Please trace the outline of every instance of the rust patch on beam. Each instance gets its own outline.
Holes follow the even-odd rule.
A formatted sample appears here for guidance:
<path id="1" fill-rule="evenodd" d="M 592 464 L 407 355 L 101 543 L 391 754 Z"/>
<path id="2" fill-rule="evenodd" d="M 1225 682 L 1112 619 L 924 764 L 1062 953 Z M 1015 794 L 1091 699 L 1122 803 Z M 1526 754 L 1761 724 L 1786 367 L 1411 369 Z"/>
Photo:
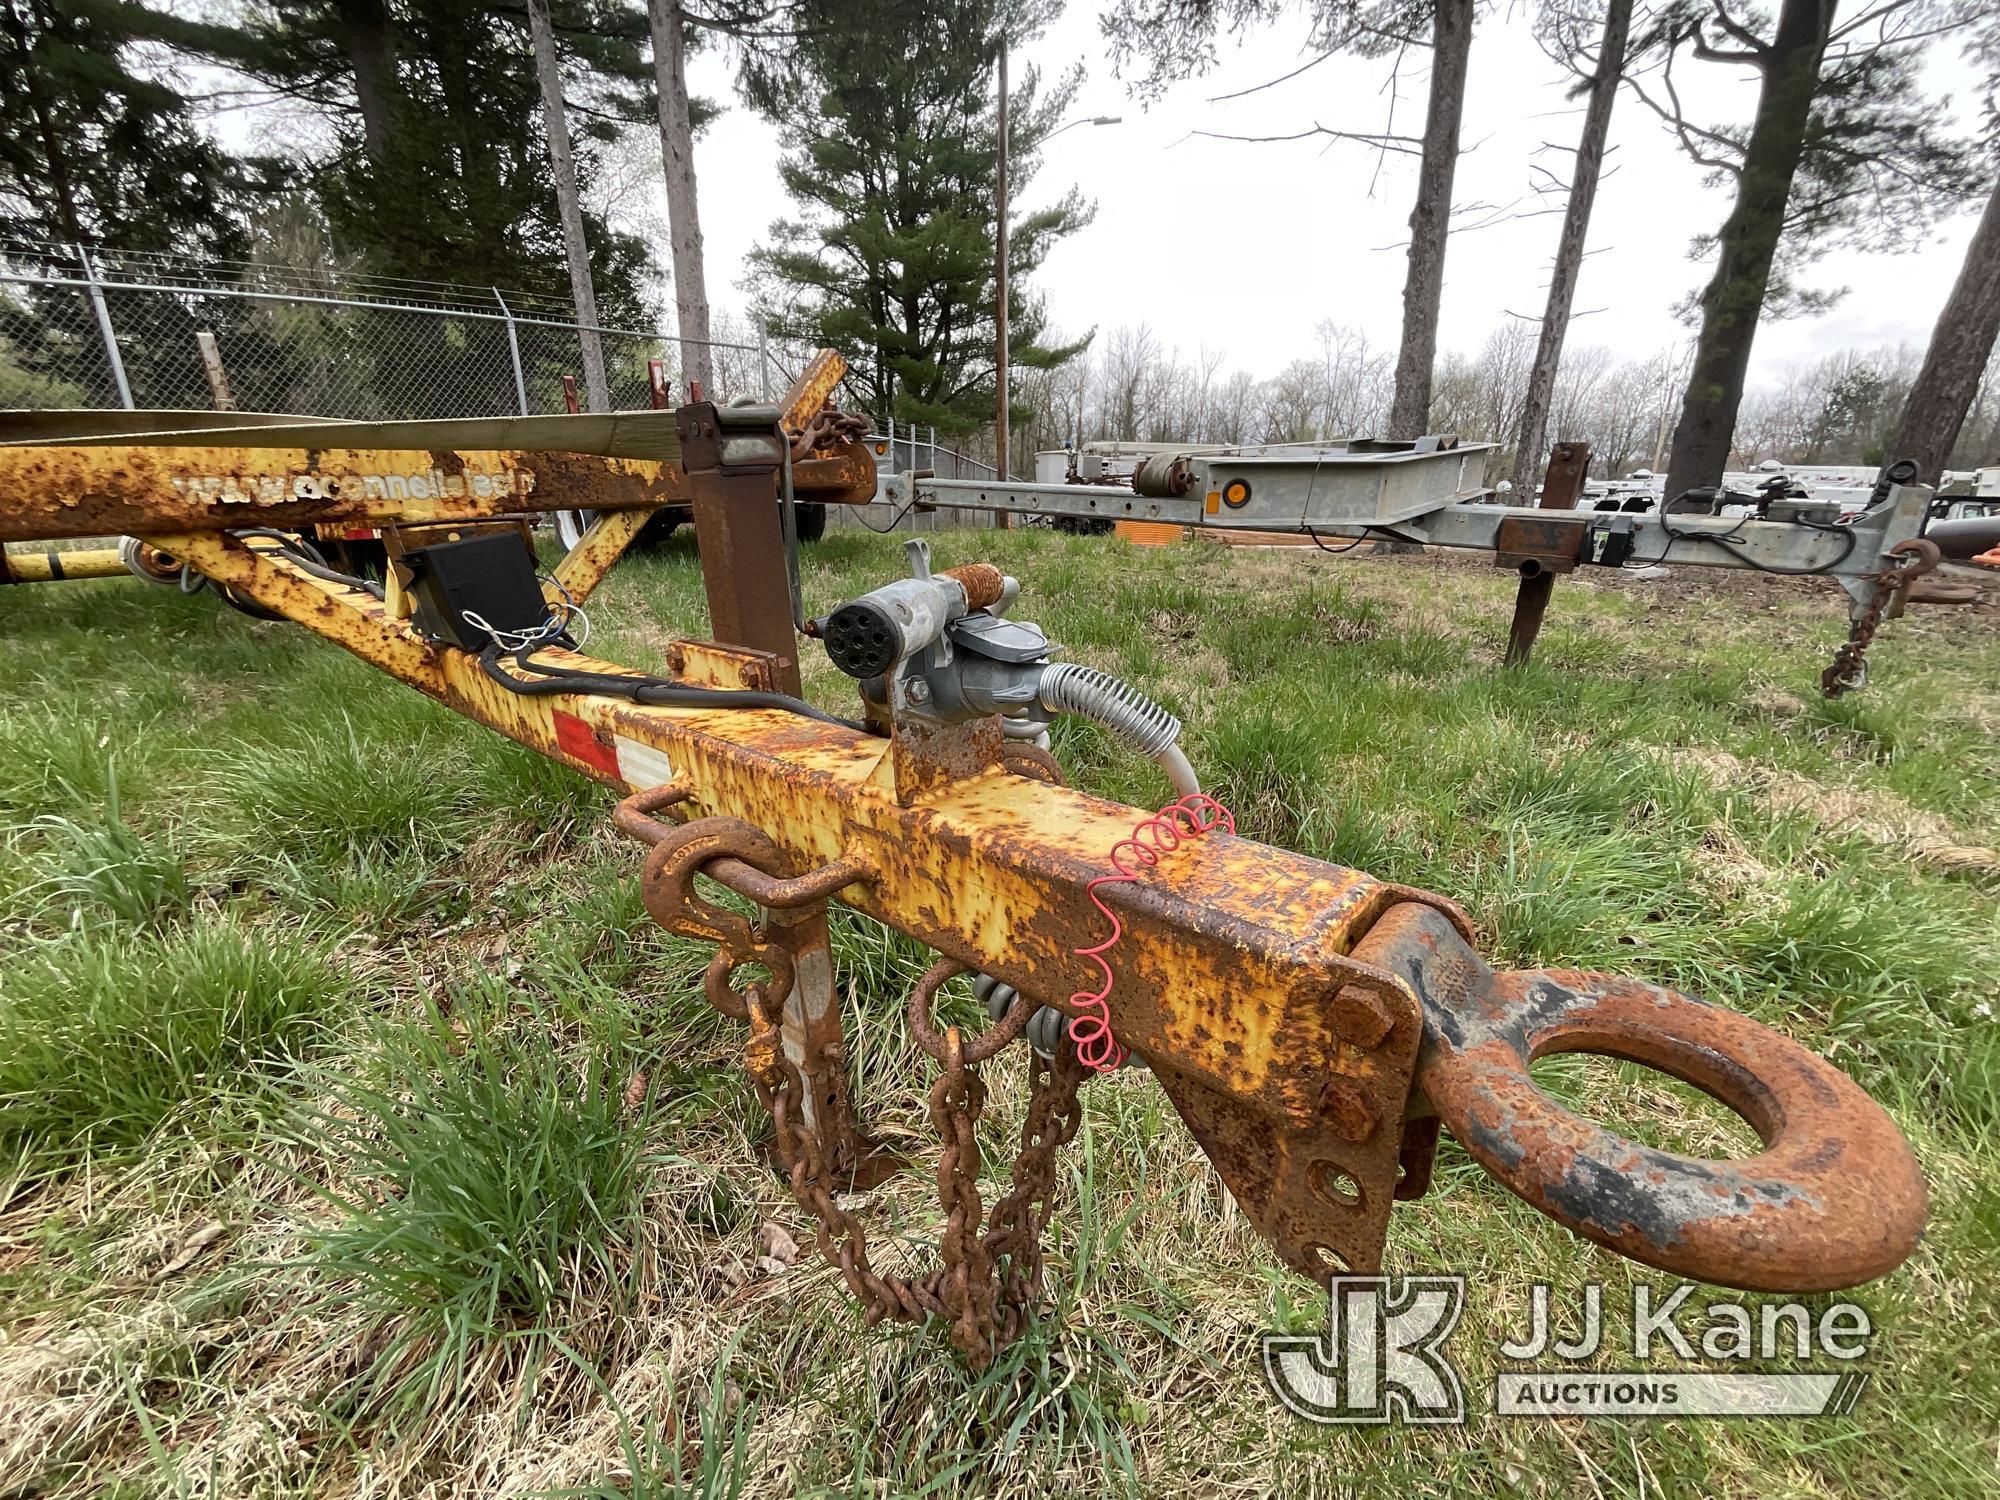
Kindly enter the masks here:
<path id="1" fill-rule="evenodd" d="M 0 446 L 0 542 L 267 526 L 298 529 L 315 525 L 484 519 L 550 508 L 630 509 L 655 507 L 685 497 L 679 470 L 648 461 L 530 453 L 328 449 L 257 449 L 214 446 L 106 447 L 62 446 Z"/>

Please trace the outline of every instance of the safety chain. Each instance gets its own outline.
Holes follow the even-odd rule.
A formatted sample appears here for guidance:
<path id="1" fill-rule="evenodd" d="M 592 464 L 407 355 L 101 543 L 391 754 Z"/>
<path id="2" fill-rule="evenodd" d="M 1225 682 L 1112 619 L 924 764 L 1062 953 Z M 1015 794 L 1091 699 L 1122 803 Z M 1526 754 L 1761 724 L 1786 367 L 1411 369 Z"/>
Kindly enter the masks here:
<path id="1" fill-rule="evenodd" d="M 869 423 L 866 415 L 841 411 L 827 405 L 813 416 L 792 440 L 792 455 L 795 461 L 803 461 L 811 457 L 815 451 L 842 443 L 858 441 L 867 434 Z"/>
<path id="2" fill-rule="evenodd" d="M 1866 652 L 1891 602 L 1901 603 L 1915 580 L 1937 568 L 1942 554 L 1935 543 L 1919 536 L 1902 541 L 1888 549 L 1893 560 L 1877 573 L 1870 575 L 1876 586 L 1866 608 L 1853 620 L 1847 640 L 1839 648 L 1821 678 L 1823 695 L 1830 698 L 1861 689 L 1867 679 Z"/>
<path id="3" fill-rule="evenodd" d="M 1019 1337 L 1043 1299 L 1041 1233 L 1054 1183 L 1056 1151 L 1074 1138 L 1082 1119 L 1077 1090 L 1088 1073 L 1068 1047 L 1049 1061 L 1030 1050 L 1031 1092 L 1009 1191 L 986 1212 L 977 1186 L 983 1162 L 976 1135 L 987 1094 L 973 1067 L 1019 1034 L 1036 1002 L 1020 996 L 1003 1021 L 970 1044 L 955 1026 L 939 1036 L 920 1018 L 943 981 L 966 970 L 948 959 L 929 970 L 911 997 L 912 1030 L 944 1069 L 929 1093 L 930 1116 L 943 1144 L 936 1173 L 937 1196 L 945 1214 L 938 1267 L 918 1278 L 878 1273 L 870 1260 L 865 1232 L 834 1194 L 817 1135 L 797 1117 L 801 1080 L 778 1043 L 776 1014 L 760 999 L 746 1058 L 757 1092 L 774 1119 L 776 1149 L 795 1197 L 817 1220 L 818 1247 L 863 1305 L 865 1324 L 947 1318 L 953 1340 L 976 1370 L 986 1368 L 996 1352 Z"/>
<path id="4" fill-rule="evenodd" d="M 796 1200 L 815 1218 L 817 1247 L 863 1305 L 865 1324 L 943 1318 L 972 1368 L 981 1369 L 1023 1332 L 1043 1298 L 1041 1233 L 1055 1182 L 1056 1152 L 1074 1138 L 1082 1119 L 1077 1092 L 1088 1072 L 1067 1043 L 1049 1060 L 1029 1049 L 1031 1091 L 1009 1189 L 987 1213 L 978 1190 L 982 1159 L 976 1134 L 987 1096 L 975 1068 L 1019 1037 L 1038 1002 L 1019 995 L 1002 1019 L 976 1038 L 934 1027 L 930 1012 L 939 987 L 967 969 L 944 959 L 925 973 L 908 1001 L 909 1029 L 942 1070 L 929 1092 L 929 1114 L 942 1146 L 936 1174 L 937 1195 L 945 1217 L 938 1267 L 917 1277 L 880 1273 L 871 1261 L 866 1233 L 834 1188 L 840 1166 L 805 1110 L 811 1087 L 783 1045 L 782 1019 L 795 982 L 793 959 L 763 926 L 700 897 L 693 885 L 698 872 L 768 908 L 793 908 L 814 903 L 874 873 L 867 861 L 851 856 L 791 880 L 774 875 L 781 856 L 767 835 L 739 819 L 712 816 L 670 826 L 650 816 L 686 800 L 686 792 L 664 787 L 626 800 L 617 812 L 619 827 L 654 844 L 641 881 L 647 911 L 668 931 L 718 944 L 704 977 L 704 993 L 718 1012 L 750 1023 L 744 1066 L 774 1125 L 774 1151 Z M 734 988 L 736 970 L 760 964 L 771 977 Z"/>

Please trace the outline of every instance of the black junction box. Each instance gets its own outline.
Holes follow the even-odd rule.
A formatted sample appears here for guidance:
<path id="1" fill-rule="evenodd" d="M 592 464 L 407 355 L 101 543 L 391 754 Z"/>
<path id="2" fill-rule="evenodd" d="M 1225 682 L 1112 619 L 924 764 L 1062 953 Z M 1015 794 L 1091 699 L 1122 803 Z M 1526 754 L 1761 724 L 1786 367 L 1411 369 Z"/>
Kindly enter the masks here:
<path id="1" fill-rule="evenodd" d="M 1588 561 L 1604 566 L 1624 567 L 1635 550 L 1636 537 L 1633 517 L 1628 513 L 1605 514 L 1593 524 L 1586 556 Z"/>
<path id="2" fill-rule="evenodd" d="M 531 631 L 542 625 L 551 613 L 536 576 L 536 560 L 518 531 L 512 530 L 433 544 L 407 551 L 400 560 L 410 571 L 409 591 L 413 599 L 412 625 L 423 635 L 473 651 L 480 651 L 492 640 L 488 631 L 465 620 L 468 610 L 502 632 Z"/>

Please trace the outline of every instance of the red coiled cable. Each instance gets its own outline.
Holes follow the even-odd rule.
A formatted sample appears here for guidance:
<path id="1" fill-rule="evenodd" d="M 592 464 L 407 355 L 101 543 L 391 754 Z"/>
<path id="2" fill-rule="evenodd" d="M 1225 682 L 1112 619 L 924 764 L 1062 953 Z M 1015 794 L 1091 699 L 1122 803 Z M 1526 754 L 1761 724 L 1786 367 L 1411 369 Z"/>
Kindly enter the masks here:
<path id="1" fill-rule="evenodd" d="M 1107 856 L 1115 872 L 1090 880 L 1085 892 L 1111 924 L 1111 934 L 1098 945 L 1073 949 L 1074 955 L 1091 959 L 1102 972 L 1102 984 L 1096 991 L 1079 991 L 1071 996 L 1071 1005 L 1078 1013 L 1069 1020 L 1068 1033 L 1081 1061 L 1096 1072 L 1112 1071 L 1124 1061 L 1128 1053 L 1112 1034 L 1107 1000 L 1116 980 L 1105 955 L 1123 936 L 1122 920 L 1097 894 L 1100 885 L 1136 882 L 1140 871 L 1157 865 L 1162 855 L 1218 826 L 1234 834 L 1233 813 L 1213 798 L 1196 792 L 1164 807 L 1113 845 Z"/>

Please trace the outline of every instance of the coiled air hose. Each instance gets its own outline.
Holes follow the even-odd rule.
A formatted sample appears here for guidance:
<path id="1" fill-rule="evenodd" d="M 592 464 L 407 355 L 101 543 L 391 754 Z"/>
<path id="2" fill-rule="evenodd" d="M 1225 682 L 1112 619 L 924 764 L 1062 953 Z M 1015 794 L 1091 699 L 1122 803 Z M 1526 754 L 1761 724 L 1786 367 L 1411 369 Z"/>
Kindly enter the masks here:
<path id="1" fill-rule="evenodd" d="M 1182 724 L 1172 713 L 1129 684 L 1098 669 L 1075 663 L 1055 663 L 1043 669 L 1036 695 L 1048 712 L 1072 714 L 1096 723 L 1125 746 L 1159 764 L 1179 795 L 1186 796 L 1202 790 L 1192 766 L 1177 744 Z"/>

